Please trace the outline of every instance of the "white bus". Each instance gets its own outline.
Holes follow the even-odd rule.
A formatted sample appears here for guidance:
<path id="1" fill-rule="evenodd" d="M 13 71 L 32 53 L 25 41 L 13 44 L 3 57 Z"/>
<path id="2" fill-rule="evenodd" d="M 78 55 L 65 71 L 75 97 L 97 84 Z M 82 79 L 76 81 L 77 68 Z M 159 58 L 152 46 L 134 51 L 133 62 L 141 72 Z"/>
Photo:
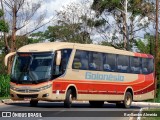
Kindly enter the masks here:
<path id="1" fill-rule="evenodd" d="M 64 101 L 64 107 L 71 107 L 73 100 L 82 101 L 89 101 L 90 105 L 94 106 L 99 107 L 103 105 L 105 101 L 110 102 L 116 103 L 117 107 L 121 107 L 130 108 L 132 101 L 139 101 L 146 100 L 154 98 L 155 85 L 154 72 L 154 59 L 152 55 L 137 53 L 121 50 L 116 49 L 112 47 L 103 46 L 90 44 L 82 44 L 62 42 L 52 42 L 48 43 L 40 43 L 27 45 L 20 48 L 14 53 L 7 54 L 4 61 L 7 66 L 7 61 L 10 56 L 15 55 L 11 74 L 10 91 L 10 95 L 12 100 L 30 100 L 30 106 L 36 106 L 40 100 L 45 101 Z"/>

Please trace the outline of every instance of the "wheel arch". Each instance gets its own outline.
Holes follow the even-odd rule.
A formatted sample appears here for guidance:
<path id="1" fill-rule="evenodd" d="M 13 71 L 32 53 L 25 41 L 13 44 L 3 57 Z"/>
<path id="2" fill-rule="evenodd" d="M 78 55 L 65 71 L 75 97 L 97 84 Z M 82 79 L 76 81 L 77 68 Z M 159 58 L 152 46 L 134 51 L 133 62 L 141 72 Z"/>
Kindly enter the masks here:
<path id="1" fill-rule="evenodd" d="M 127 87 L 125 90 L 123 100 L 125 97 L 126 92 L 130 92 L 132 95 L 132 100 L 134 100 L 134 95 L 133 88 L 131 87 Z"/>
<path id="2" fill-rule="evenodd" d="M 69 84 L 66 89 L 65 92 L 65 97 L 66 95 L 68 90 L 71 89 L 73 93 L 73 97 L 76 99 L 77 99 L 78 91 L 77 93 L 77 88 L 75 84 Z"/>

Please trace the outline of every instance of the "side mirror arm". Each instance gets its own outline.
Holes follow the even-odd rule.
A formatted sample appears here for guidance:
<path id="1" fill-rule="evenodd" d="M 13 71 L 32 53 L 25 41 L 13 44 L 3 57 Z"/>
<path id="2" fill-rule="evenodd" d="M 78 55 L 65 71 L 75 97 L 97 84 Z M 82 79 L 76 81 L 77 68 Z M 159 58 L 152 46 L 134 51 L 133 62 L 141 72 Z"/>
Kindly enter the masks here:
<path id="1" fill-rule="evenodd" d="M 56 65 L 59 66 L 61 62 L 61 51 L 57 51 L 56 61 Z"/>

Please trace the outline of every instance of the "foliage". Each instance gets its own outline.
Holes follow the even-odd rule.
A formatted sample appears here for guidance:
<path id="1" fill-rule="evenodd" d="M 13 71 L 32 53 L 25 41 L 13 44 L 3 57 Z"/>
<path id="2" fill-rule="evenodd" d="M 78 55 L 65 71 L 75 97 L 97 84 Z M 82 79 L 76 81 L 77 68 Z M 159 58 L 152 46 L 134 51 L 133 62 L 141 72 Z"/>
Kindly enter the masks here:
<path id="1" fill-rule="evenodd" d="M 86 4 L 76 4 L 72 3 L 66 7 L 63 8 L 65 9 L 58 12 L 57 11 L 57 15 L 58 21 L 57 19 L 57 24 L 53 26 L 49 26 L 45 32 L 39 32 L 32 34 L 32 38 L 35 39 L 42 41 L 47 40 L 52 42 L 55 41 L 69 42 L 84 43 L 92 43 L 92 41 L 90 37 L 92 31 L 93 25 L 91 25 L 96 23 L 97 26 L 103 22 L 104 21 L 97 21 L 97 22 L 92 20 L 93 16 L 88 13 L 90 13 L 88 9 L 87 11 Z"/>
<path id="2" fill-rule="evenodd" d="M 46 38 L 44 34 L 44 32 L 40 31 L 36 32 L 38 33 L 32 33 L 29 38 L 29 43 L 33 43 L 42 42 L 46 40 Z"/>
<path id="3" fill-rule="evenodd" d="M 21 47 L 30 43 L 31 42 L 27 36 L 18 36 L 17 34 L 16 39 L 16 49 L 20 48 Z M 11 46 L 11 36 L 8 36 L 7 39 L 9 45 Z"/>
<path id="4" fill-rule="evenodd" d="M 0 77 L 0 97 L 5 97 L 9 96 L 10 82 L 9 84 L 10 80 L 10 76 L 3 74 L 1 74 Z"/>
<path id="5" fill-rule="evenodd" d="M 8 23 L 4 22 L 6 21 L 0 20 L 0 31 L 3 32 L 9 32 L 9 28 Z"/>
<path id="6" fill-rule="evenodd" d="M 1 18 L 4 14 L 3 10 L 0 9 L 0 16 Z"/>
<path id="7" fill-rule="evenodd" d="M 54 41 L 72 42 L 83 43 L 91 43 L 91 39 L 90 38 L 89 33 L 88 33 L 85 31 L 81 31 L 81 29 L 80 24 L 69 24 L 71 25 L 54 26 L 50 26 L 49 25 L 48 30 L 46 30 L 44 34 L 48 40 L 53 42 Z"/>
<path id="8" fill-rule="evenodd" d="M 8 32 L 9 30 L 9 26 L 7 22 L 1 19 L 0 20 L 0 32 Z M 4 14 L 4 13 L 0 8 L 0 19 Z"/>
<path id="9" fill-rule="evenodd" d="M 154 1 L 135 0 L 128 0 L 127 10 L 128 12 L 128 19 L 129 21 L 127 22 L 128 26 L 126 26 L 126 21 L 125 4 L 125 0 L 94 0 L 92 5 L 91 7 L 96 13 L 98 18 L 105 18 L 106 22 L 105 21 L 103 25 L 102 23 L 103 28 L 105 25 L 107 29 L 109 28 L 113 30 L 114 29 L 121 37 L 119 35 L 118 39 L 114 39 L 113 43 L 117 43 L 117 47 L 119 43 L 114 41 L 119 41 L 120 38 L 123 43 L 124 41 L 124 47 L 126 47 L 126 41 L 129 46 L 131 49 L 132 43 L 133 45 L 135 35 L 137 31 L 147 28 L 149 24 L 149 21 L 144 19 L 147 16 L 149 19 L 151 15 L 152 17 L 153 11 L 154 13 L 155 8 L 152 2 Z M 103 37 L 106 42 L 111 42 L 108 40 L 106 41 L 106 36 L 104 33 Z M 112 19 L 111 23 L 108 16 L 113 17 L 113 21 Z M 100 32 L 102 33 L 105 31 L 103 30 Z M 142 19 L 142 24 L 141 22 Z M 128 38 L 129 40 L 126 39 Z"/>
<path id="10" fill-rule="evenodd" d="M 2 74 L 6 74 L 7 73 L 6 69 L 4 65 L 4 54 L 0 54 L 0 76 Z"/>
<path id="11" fill-rule="evenodd" d="M 145 33 L 144 39 L 138 39 L 135 41 L 135 45 L 137 46 L 140 51 L 140 52 L 148 54 L 150 54 L 154 55 L 154 42 L 155 38 L 154 35 L 150 35 L 148 32 L 146 35 Z"/>

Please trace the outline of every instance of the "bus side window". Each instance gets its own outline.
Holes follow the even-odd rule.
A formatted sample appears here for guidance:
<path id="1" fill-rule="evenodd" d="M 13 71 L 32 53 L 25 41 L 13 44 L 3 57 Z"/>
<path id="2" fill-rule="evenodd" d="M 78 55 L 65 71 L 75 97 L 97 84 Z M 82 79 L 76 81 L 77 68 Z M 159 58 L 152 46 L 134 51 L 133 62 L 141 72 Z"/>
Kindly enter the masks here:
<path id="1" fill-rule="evenodd" d="M 72 50 L 70 49 L 64 49 L 63 51 L 62 49 L 62 54 L 61 65 L 62 73 L 64 73 L 66 69 L 69 59 L 70 55 Z"/>
<path id="2" fill-rule="evenodd" d="M 67 67 L 68 62 L 72 51 L 72 49 L 62 49 L 61 52 L 61 62 L 59 66 L 54 65 L 56 66 L 53 67 L 53 74 L 58 76 L 63 74 L 65 71 Z M 53 61 L 55 62 L 55 60 Z M 55 64 L 57 63 L 53 63 Z"/>
<path id="3" fill-rule="evenodd" d="M 104 71 L 115 71 L 116 69 L 116 55 L 114 54 L 104 54 L 104 62 L 103 67 Z"/>
<path id="4" fill-rule="evenodd" d="M 137 74 L 141 74 L 141 62 L 140 58 L 136 57 L 130 57 L 130 61 L 131 67 L 130 65 L 131 69 L 131 72 Z"/>
<path id="5" fill-rule="evenodd" d="M 77 50 L 76 51 L 75 56 L 73 61 L 72 68 L 75 69 L 81 69 L 82 64 L 81 63 L 80 58 L 81 56 L 80 55 L 81 51 Z"/>
<path id="6" fill-rule="evenodd" d="M 102 53 L 96 52 L 90 52 L 89 55 L 89 69 L 92 70 L 102 71 L 103 69 L 103 58 Z"/>
<path id="7" fill-rule="evenodd" d="M 96 64 L 95 65 L 93 58 L 94 60 L 93 56 L 93 52 L 89 52 L 89 70 L 96 70 L 97 67 Z"/>
<path id="8" fill-rule="evenodd" d="M 122 55 L 118 55 L 117 58 L 117 68 L 118 72 L 127 73 L 129 72 L 129 56 Z"/>
<path id="9" fill-rule="evenodd" d="M 87 51 L 77 50 L 76 51 L 72 66 L 73 69 L 77 69 L 88 70 L 88 52 Z"/>
<path id="10" fill-rule="evenodd" d="M 82 51 L 81 54 L 81 58 L 82 68 L 80 69 L 87 70 L 88 70 L 88 52 L 86 51 Z"/>
<path id="11" fill-rule="evenodd" d="M 153 63 L 153 59 L 147 58 L 142 58 L 142 73 L 144 74 L 148 74 L 152 72 L 153 72 L 153 65 L 154 67 Z"/>

